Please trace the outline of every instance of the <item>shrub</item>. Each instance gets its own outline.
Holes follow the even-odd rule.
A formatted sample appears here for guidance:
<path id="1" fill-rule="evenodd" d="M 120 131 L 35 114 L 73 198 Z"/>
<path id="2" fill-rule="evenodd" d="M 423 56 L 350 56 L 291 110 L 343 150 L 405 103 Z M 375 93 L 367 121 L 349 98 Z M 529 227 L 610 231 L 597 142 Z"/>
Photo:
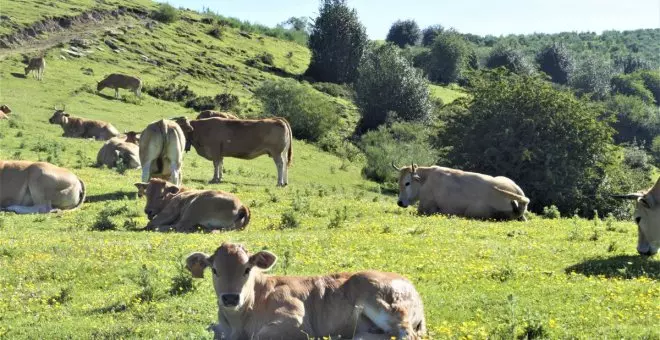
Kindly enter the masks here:
<path id="1" fill-rule="evenodd" d="M 552 43 L 554 44 L 547 46 L 537 54 L 536 59 L 541 71 L 542 71 L 549 75 L 553 82 L 560 84 L 567 84 L 570 77 L 574 69 L 574 62 L 572 56 L 566 46 L 563 44 Z"/>
<path id="2" fill-rule="evenodd" d="M 551 205 L 548 207 L 543 207 L 542 216 L 547 219 L 558 219 L 562 216 L 561 215 L 558 209 L 555 205 Z"/>
<path id="3" fill-rule="evenodd" d="M 215 38 L 220 39 L 222 38 L 223 34 L 222 30 L 219 26 L 215 26 L 208 31 L 207 34 Z"/>
<path id="4" fill-rule="evenodd" d="M 327 94 L 334 97 L 341 98 L 349 100 L 353 100 L 355 94 L 353 90 L 349 86 L 331 83 L 318 82 L 312 84 L 312 87 L 319 91 Z"/>
<path id="5" fill-rule="evenodd" d="M 153 97 L 163 100 L 175 102 L 183 102 L 187 101 L 196 97 L 195 93 L 186 85 L 178 84 L 169 84 L 152 87 L 148 87 L 144 90 Z"/>
<path id="6" fill-rule="evenodd" d="M 649 62 L 639 55 L 635 54 L 629 54 L 622 57 L 615 58 L 614 63 L 615 67 L 619 70 L 625 74 L 630 74 L 638 71 L 645 70 L 653 70 L 653 67 L 650 62 Z"/>
<path id="7" fill-rule="evenodd" d="M 360 110 L 361 118 L 357 128 L 359 134 L 377 127 L 385 122 L 388 112 L 395 112 L 397 116 L 406 121 L 419 121 L 427 119 L 432 107 L 429 97 L 429 89 L 427 81 L 423 78 L 422 74 L 417 70 L 400 54 L 399 49 L 391 45 L 383 45 L 369 48 L 360 64 L 358 80 L 355 85 L 356 95 L 356 104 Z"/>
<path id="8" fill-rule="evenodd" d="M 213 97 L 207 96 L 199 96 L 201 97 L 196 97 L 185 102 L 184 106 L 187 108 L 190 108 L 196 111 L 210 110 L 214 110 L 216 107 L 216 103 Z"/>
<path id="9" fill-rule="evenodd" d="M 422 40 L 421 42 L 422 46 L 428 46 L 432 45 L 437 36 L 443 32 L 444 28 L 440 25 L 434 25 L 426 28 L 422 31 Z"/>
<path id="10" fill-rule="evenodd" d="M 179 19 L 179 14 L 178 10 L 174 7 L 167 3 L 160 3 L 158 10 L 154 10 L 151 15 L 152 19 L 165 23 L 173 23 Z"/>
<path id="11" fill-rule="evenodd" d="M 264 64 L 272 66 L 274 65 L 274 56 L 270 53 L 266 52 L 262 52 L 264 53 L 259 54 L 256 58 Z"/>
<path id="12" fill-rule="evenodd" d="M 235 95 L 227 93 L 222 93 L 215 96 L 214 100 L 216 104 L 221 110 L 226 111 L 233 111 L 239 104 L 239 97 Z"/>
<path id="13" fill-rule="evenodd" d="M 431 46 L 431 50 L 424 68 L 431 80 L 446 84 L 458 81 L 462 76 L 469 65 L 470 59 L 473 52 L 468 43 L 461 35 L 453 31 L 449 31 L 438 35 Z"/>
<path id="14" fill-rule="evenodd" d="M 603 99 L 609 94 L 611 89 L 610 82 L 613 72 L 611 64 L 609 60 L 593 56 L 586 56 L 581 59 L 581 62 L 576 69 L 574 74 L 569 81 L 569 85 L 574 88 L 579 95 L 592 94 L 595 99 Z"/>
<path id="15" fill-rule="evenodd" d="M 414 20 L 403 20 L 405 21 L 397 20 L 391 27 L 386 38 L 386 41 L 390 42 L 402 48 L 408 45 L 413 46 L 419 42 L 421 38 L 421 33 L 419 28 L 417 24 Z"/>
<path id="16" fill-rule="evenodd" d="M 617 144 L 626 143 L 630 143 L 634 141 L 638 141 L 644 144 L 650 144 L 653 138 L 660 133 L 660 119 L 657 108 L 644 103 L 641 98 L 621 95 L 615 95 L 607 101 L 606 106 L 607 114 L 616 117 L 616 121 L 611 124 L 617 130 L 614 139 Z"/>
<path id="17" fill-rule="evenodd" d="M 643 71 L 639 73 L 639 74 L 642 79 L 646 88 L 653 94 L 656 105 L 660 106 L 660 73 L 656 70 L 652 70 L 650 71 Z"/>
<path id="18" fill-rule="evenodd" d="M 294 211 L 287 211 L 283 213 L 282 214 L 280 222 L 279 227 L 280 230 L 289 229 L 295 229 L 299 227 L 300 223 L 296 214 Z"/>
<path id="19" fill-rule="evenodd" d="M 642 78 L 639 74 L 631 74 L 627 75 L 623 74 L 615 75 L 611 80 L 612 92 L 629 96 L 635 96 L 650 104 L 655 104 L 655 99 L 653 93 L 645 87 L 645 84 Z"/>
<path id="20" fill-rule="evenodd" d="M 351 83 L 357 78 L 357 69 L 368 41 L 365 27 L 359 21 L 356 11 L 349 8 L 346 4 L 346 0 L 324 0 L 319 10 L 319 15 L 314 22 L 309 39 L 308 45 L 312 53 L 310 64 L 305 74 L 319 81 L 337 83 Z"/>
<path id="21" fill-rule="evenodd" d="M 525 55 L 518 49 L 510 46 L 498 45 L 491 52 L 486 61 L 486 67 L 493 68 L 503 67 L 514 73 L 522 75 L 529 75 L 534 73 L 534 67 Z"/>
<path id="22" fill-rule="evenodd" d="M 335 128 L 339 122 L 339 108 L 324 96 L 306 86 L 300 84 L 293 80 L 287 79 L 278 81 L 272 80 L 264 82 L 255 92 L 255 96 L 263 103 L 265 113 L 269 115 L 283 117 L 287 119 L 291 125 L 294 137 L 316 142 Z"/>

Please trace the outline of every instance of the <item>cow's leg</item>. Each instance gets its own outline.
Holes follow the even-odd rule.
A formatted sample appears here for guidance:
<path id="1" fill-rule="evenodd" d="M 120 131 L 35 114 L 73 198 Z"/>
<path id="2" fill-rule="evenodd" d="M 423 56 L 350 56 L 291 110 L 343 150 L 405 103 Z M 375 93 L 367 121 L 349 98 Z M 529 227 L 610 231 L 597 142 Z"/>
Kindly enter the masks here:
<path id="1" fill-rule="evenodd" d="M 171 229 L 173 223 L 175 223 L 179 216 L 179 214 L 174 212 L 171 208 L 166 207 L 164 210 L 169 210 L 166 212 L 164 211 L 154 217 L 147 225 L 144 229 L 145 230 L 167 231 Z"/>
<path id="2" fill-rule="evenodd" d="M 283 171 L 283 167 L 284 169 L 286 162 L 285 164 L 284 158 L 282 154 L 280 154 L 273 157 L 277 170 L 277 175 L 278 179 L 277 182 L 277 186 L 284 186 Z"/>
<path id="3" fill-rule="evenodd" d="M 286 151 L 282 153 L 283 157 L 283 167 L 282 165 L 283 173 L 283 185 L 286 186 L 288 185 L 288 165 L 287 167 L 288 162 L 288 158 L 286 152 Z"/>
<path id="4" fill-rule="evenodd" d="M 119 96 L 119 89 L 117 88 L 115 88 L 115 98 L 117 98 L 118 100 Z"/>
<path id="5" fill-rule="evenodd" d="M 254 339 L 309 339 L 308 335 L 300 329 L 301 320 L 294 317 L 283 317 L 269 323 L 261 328 L 255 335 Z"/>
<path id="6" fill-rule="evenodd" d="M 222 179 L 223 159 L 222 157 L 218 159 L 213 161 L 214 167 L 214 173 L 213 178 L 208 182 L 211 184 L 220 183 Z"/>
<path id="7" fill-rule="evenodd" d="M 173 161 L 171 164 L 171 182 L 177 185 L 177 186 L 181 185 L 182 178 L 181 171 L 181 163 L 179 162 Z"/>

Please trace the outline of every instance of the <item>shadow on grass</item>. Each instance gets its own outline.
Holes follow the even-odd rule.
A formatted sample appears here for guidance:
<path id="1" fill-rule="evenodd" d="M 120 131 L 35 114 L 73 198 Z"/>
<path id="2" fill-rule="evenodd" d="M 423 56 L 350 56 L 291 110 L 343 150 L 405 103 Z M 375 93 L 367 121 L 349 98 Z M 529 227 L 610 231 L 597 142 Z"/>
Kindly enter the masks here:
<path id="1" fill-rule="evenodd" d="M 18 78 L 26 79 L 28 77 L 24 74 L 20 73 L 11 73 L 12 76 Z"/>
<path id="2" fill-rule="evenodd" d="M 598 258 L 590 259 L 580 263 L 570 266 L 565 269 L 566 273 L 576 273 L 588 276 L 597 276 L 601 275 L 610 278 L 614 278 L 629 279 L 641 277 L 646 277 L 657 280 L 660 279 L 660 262 L 649 257 L 620 255 L 608 258 Z"/>
<path id="3" fill-rule="evenodd" d="M 85 202 L 88 203 L 92 203 L 105 201 L 122 200 L 125 198 L 123 197 L 134 198 L 138 192 L 134 191 L 116 191 L 112 192 L 98 195 L 91 195 L 86 197 Z"/>
<path id="4" fill-rule="evenodd" d="M 113 100 L 122 101 L 121 98 L 117 98 L 113 95 L 114 96 L 107 95 L 97 91 L 96 94 L 101 97 L 108 100 Z"/>
<path id="5" fill-rule="evenodd" d="M 114 303 L 114 304 L 107 306 L 94 309 L 90 310 L 91 313 L 100 314 L 115 313 L 127 311 L 128 307 L 126 304 L 122 303 Z"/>

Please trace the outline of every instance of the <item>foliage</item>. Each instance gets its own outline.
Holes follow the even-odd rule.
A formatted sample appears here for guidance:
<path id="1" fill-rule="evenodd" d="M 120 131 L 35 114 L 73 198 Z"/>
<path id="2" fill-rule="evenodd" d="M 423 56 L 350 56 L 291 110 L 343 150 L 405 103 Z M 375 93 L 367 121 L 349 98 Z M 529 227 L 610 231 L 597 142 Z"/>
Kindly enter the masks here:
<path id="1" fill-rule="evenodd" d="M 349 100 L 353 100 L 355 94 L 353 90 L 350 86 L 331 83 L 317 82 L 316 83 L 312 83 L 312 87 L 319 91 L 327 94 L 334 97 L 341 98 Z"/>
<path id="2" fill-rule="evenodd" d="M 543 207 L 542 214 L 543 217 L 549 219 L 557 219 L 561 217 L 561 213 L 555 205 L 552 205 L 548 207 Z"/>
<path id="3" fill-rule="evenodd" d="M 305 74 L 319 81 L 337 83 L 352 83 L 357 78 L 357 69 L 368 41 L 365 27 L 359 21 L 356 11 L 349 8 L 344 0 L 324 0 L 319 10 L 319 15 L 314 22 L 309 39 L 309 47 L 312 53 L 312 57 L 308 68 Z"/>
<path id="4" fill-rule="evenodd" d="M 656 105 L 660 106 L 660 71 L 656 70 L 649 71 L 643 71 L 639 73 L 639 74 L 643 81 L 646 88 L 651 91 L 654 97 Z"/>
<path id="5" fill-rule="evenodd" d="M 158 10 L 154 10 L 151 14 L 151 18 L 158 21 L 165 23 L 172 23 L 178 20 L 180 15 L 178 10 L 174 7 L 167 3 L 160 3 Z"/>
<path id="6" fill-rule="evenodd" d="M 617 132 L 613 139 L 618 143 L 630 143 L 636 141 L 643 143 L 649 146 L 655 136 L 660 135 L 660 116 L 657 108 L 644 103 L 640 98 L 636 97 L 620 95 L 616 95 L 607 101 L 606 110 L 608 115 L 614 115 L 617 121 L 611 124 Z"/>
<path id="7" fill-rule="evenodd" d="M 570 51 L 568 49 L 564 44 L 553 43 L 552 45 L 547 46 L 537 54 L 536 60 L 539 65 L 540 70 L 544 72 L 550 76 L 553 82 L 560 84 L 567 84 L 574 69 L 574 61 Z"/>
<path id="8" fill-rule="evenodd" d="M 441 34 L 444 30 L 444 28 L 440 25 L 433 25 L 426 28 L 422 31 L 422 38 L 421 45 L 423 46 L 427 46 L 427 47 L 432 45 L 436 37 Z"/>
<path id="9" fill-rule="evenodd" d="M 388 113 L 395 112 L 397 116 L 406 121 L 419 121 L 427 119 L 431 109 L 428 84 L 419 71 L 413 68 L 410 64 L 401 54 L 398 48 L 388 44 L 379 46 L 372 46 L 366 51 L 359 68 L 359 77 L 355 85 L 356 97 L 356 103 L 360 110 L 361 118 L 357 128 L 358 134 L 373 129 L 384 123 Z"/>
<path id="10" fill-rule="evenodd" d="M 262 101 L 265 113 L 272 116 L 283 117 L 287 119 L 291 125 L 294 137 L 316 142 L 336 128 L 339 118 L 339 108 L 331 103 L 322 95 L 308 87 L 299 84 L 293 80 L 266 81 L 255 92 L 255 96 Z"/>
<path id="11" fill-rule="evenodd" d="M 228 93 L 222 93 L 215 96 L 214 100 L 217 106 L 223 111 L 234 111 L 238 106 L 240 101 L 238 96 Z"/>
<path id="12" fill-rule="evenodd" d="M 200 96 L 187 100 L 184 105 L 186 108 L 190 108 L 197 112 L 205 110 L 214 110 L 216 107 L 216 103 L 213 97 L 209 96 Z"/>
<path id="13" fill-rule="evenodd" d="M 625 74 L 630 74 L 638 71 L 645 70 L 653 70 L 651 63 L 646 60 L 638 54 L 629 54 L 624 56 L 619 56 L 614 59 L 614 63 L 615 67 Z"/>
<path id="14" fill-rule="evenodd" d="M 175 102 L 183 102 L 187 101 L 196 97 L 195 93 L 186 85 L 170 83 L 165 85 L 159 85 L 152 87 L 147 87 L 145 90 L 148 94 L 156 98 L 163 100 Z"/>
<path id="15" fill-rule="evenodd" d="M 579 95 L 590 94 L 596 99 L 603 99 L 610 93 L 611 89 L 610 81 L 612 77 L 613 73 L 611 62 L 606 59 L 597 57 L 593 55 L 583 57 L 577 67 L 573 77 L 569 81 L 570 86 L 574 88 Z"/>
<path id="16" fill-rule="evenodd" d="M 243 32 L 262 34 L 263 35 L 283 40 L 291 41 L 304 46 L 307 45 L 308 36 L 307 29 L 299 30 L 300 26 L 304 22 L 304 18 L 291 18 L 283 23 L 274 27 L 270 27 L 244 20 L 232 17 L 226 17 L 214 12 L 208 8 L 206 8 L 200 13 L 204 16 L 203 20 L 212 22 L 215 21 L 215 23 L 221 27 L 229 27 L 237 29 Z M 285 28 L 285 26 L 290 26 L 290 28 Z M 296 19 L 296 21 L 291 20 Z"/>
<path id="17" fill-rule="evenodd" d="M 420 41 L 421 37 L 421 32 L 417 23 L 413 20 L 398 20 L 394 23 L 393 23 L 386 37 L 386 41 L 390 42 L 396 45 L 401 48 L 408 46 L 414 46 Z"/>
<path id="18" fill-rule="evenodd" d="M 655 104 L 655 99 L 653 93 L 645 87 L 644 81 L 639 73 L 633 74 L 622 74 L 616 75 L 611 79 L 612 93 L 638 97 L 646 103 L 651 104 Z"/>
<path id="19" fill-rule="evenodd" d="M 529 75 L 534 73 L 534 66 L 524 54 L 517 48 L 511 46 L 499 45 L 492 50 L 486 62 L 486 67 L 493 68 L 503 67 L 512 72 L 522 75 Z"/>
<path id="20" fill-rule="evenodd" d="M 431 46 L 431 50 L 424 68 L 431 80 L 446 84 L 458 81 L 464 74 L 470 64 L 471 56 L 473 52 L 465 39 L 459 34 L 453 31 L 447 31 L 442 33 L 438 34 Z"/>

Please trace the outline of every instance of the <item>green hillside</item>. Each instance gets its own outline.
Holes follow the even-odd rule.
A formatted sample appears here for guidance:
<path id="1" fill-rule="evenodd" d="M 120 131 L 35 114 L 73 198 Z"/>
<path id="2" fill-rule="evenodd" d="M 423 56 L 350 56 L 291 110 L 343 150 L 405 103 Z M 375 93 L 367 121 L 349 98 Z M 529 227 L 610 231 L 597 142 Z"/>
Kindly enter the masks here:
<path id="1" fill-rule="evenodd" d="M 80 29 L 80 35 L 66 36 L 71 31 L 53 32 L 13 49 L 0 49 L 0 103 L 12 107 L 11 120 L 0 120 L 0 159 L 44 160 L 70 169 L 86 182 L 87 200 L 80 210 L 48 215 L 16 215 L 0 211 L 0 338 L 18 339 L 101 338 L 213 338 L 205 327 L 217 321 L 217 307 L 210 277 L 192 282 L 179 263 L 192 251 L 212 252 L 222 241 L 242 242 L 251 250 L 268 249 L 279 256 L 274 274 L 303 275 L 369 269 L 397 272 L 413 280 L 424 300 L 430 339 L 542 336 L 552 338 L 659 338 L 660 259 L 639 257 L 635 251 L 636 227 L 631 221 L 568 219 L 550 220 L 532 216 L 530 221 L 498 223 L 441 216 L 418 217 L 413 208 L 403 209 L 396 206 L 396 197 L 361 176 L 361 158 L 353 162 L 322 151 L 318 146 L 296 140 L 288 188 L 275 188 L 276 172 L 272 159 L 264 157 L 249 161 L 226 158 L 223 183 L 210 185 L 212 164 L 192 151 L 184 157 L 183 182 L 189 187 L 232 191 L 252 210 L 252 219 L 245 231 L 204 234 L 147 233 L 139 230 L 148 222 L 143 212 L 145 201 L 137 198 L 134 183 L 140 181 L 140 171 L 92 168 L 102 142 L 62 137 L 62 128 L 47 123 L 54 106 L 64 106 L 73 115 L 112 122 L 119 130 L 141 130 L 149 122 L 166 117 L 196 114 L 178 103 L 159 100 L 144 92 L 141 100 L 121 89 L 122 99 L 114 99 L 112 89 L 96 93 L 96 82 L 112 71 L 139 75 L 148 88 L 170 84 L 186 85 L 200 97 L 228 93 L 239 96 L 238 115 L 255 118 L 263 114 L 253 91 L 266 79 L 299 78 L 309 64 L 310 50 L 296 43 L 222 26 L 220 39 L 206 33 L 217 25 L 202 23 L 200 14 L 185 11 L 181 20 L 168 24 L 131 16 Z M 109 9 L 126 1 L 1 1 L 0 12 L 22 27 L 42 18 L 82 13 L 93 8 Z M 36 55 L 45 47 L 47 66 L 43 82 L 23 77 L 23 54 Z M 342 124 L 348 129 L 358 118 L 352 102 L 323 94 L 327 99 L 347 108 Z M 432 86 L 432 94 L 447 103 L 466 94 L 448 87 Z M 71 38 L 86 39 L 88 48 L 75 47 L 85 56 L 72 56 Z M 273 65 L 264 64 L 259 57 L 265 53 L 273 55 Z M 149 11 L 155 8 L 150 2 L 129 3 Z M 3 20 L 0 35 L 16 31 Z M 108 40 L 118 47 L 116 53 L 104 42 Z"/>

